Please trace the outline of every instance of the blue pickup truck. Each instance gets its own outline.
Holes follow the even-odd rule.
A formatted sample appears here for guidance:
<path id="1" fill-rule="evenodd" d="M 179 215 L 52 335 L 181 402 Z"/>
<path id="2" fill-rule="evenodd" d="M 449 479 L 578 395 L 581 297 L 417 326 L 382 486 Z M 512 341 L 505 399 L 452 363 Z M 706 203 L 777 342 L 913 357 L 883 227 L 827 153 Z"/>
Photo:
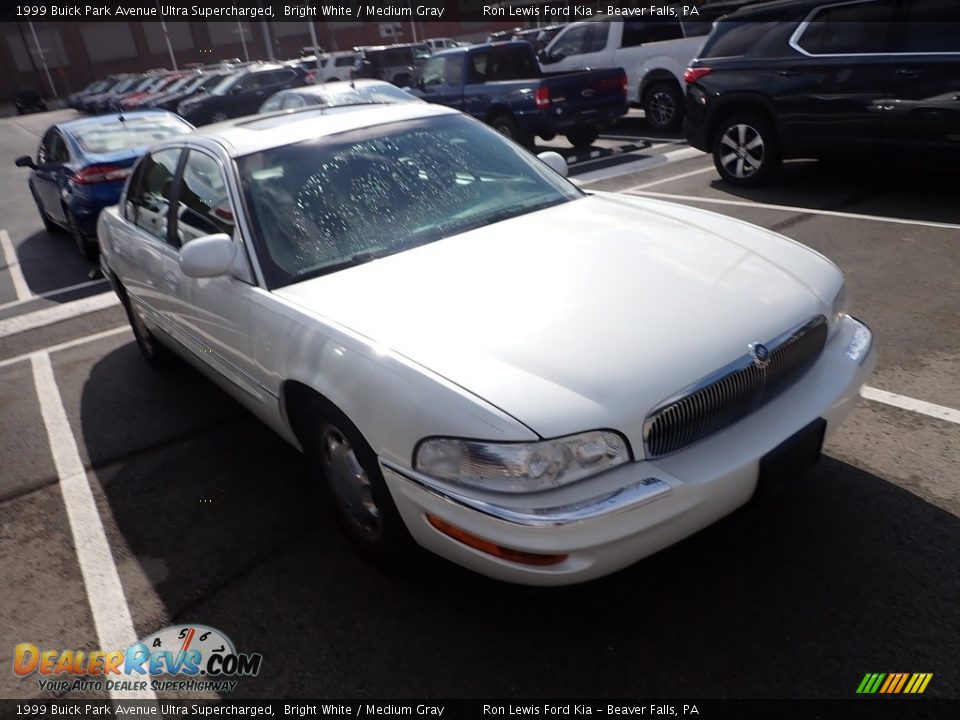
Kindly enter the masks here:
<path id="1" fill-rule="evenodd" d="M 559 134 L 563 135 L 577 148 L 589 147 L 597 138 L 601 130 L 611 125 L 628 110 L 625 72 L 621 68 L 579 71 L 553 75 L 542 72 L 531 45 L 523 40 L 456 48 L 436 53 L 424 62 L 420 68 L 413 93 L 427 101 L 458 109 L 488 123 L 503 134 L 528 147 L 533 147 L 534 136 L 549 140 Z"/>

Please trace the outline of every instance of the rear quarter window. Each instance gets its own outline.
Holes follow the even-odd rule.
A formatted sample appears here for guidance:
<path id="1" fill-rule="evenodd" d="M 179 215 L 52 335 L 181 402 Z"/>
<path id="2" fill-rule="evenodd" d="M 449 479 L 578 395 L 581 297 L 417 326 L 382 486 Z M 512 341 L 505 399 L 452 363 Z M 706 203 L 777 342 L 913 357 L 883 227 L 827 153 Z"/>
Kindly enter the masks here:
<path id="1" fill-rule="evenodd" d="M 716 25 L 713 32 L 707 40 L 700 54 L 701 58 L 737 57 L 746 55 L 762 41 L 773 30 L 776 23 L 772 21 L 761 22 L 745 21 L 719 21 Z"/>
<path id="2" fill-rule="evenodd" d="M 893 0 L 866 3 L 860 2 L 822 8 L 811 17 L 809 24 L 800 35 L 795 44 L 805 52 L 816 55 L 861 54 L 881 53 L 888 50 L 887 40 L 893 20 L 894 8 Z"/>

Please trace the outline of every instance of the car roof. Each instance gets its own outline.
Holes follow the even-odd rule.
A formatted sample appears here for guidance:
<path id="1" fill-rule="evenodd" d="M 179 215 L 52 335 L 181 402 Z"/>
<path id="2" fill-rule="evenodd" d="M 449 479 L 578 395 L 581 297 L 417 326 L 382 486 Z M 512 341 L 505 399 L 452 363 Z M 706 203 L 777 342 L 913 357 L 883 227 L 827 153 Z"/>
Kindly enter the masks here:
<path id="1" fill-rule="evenodd" d="M 512 47 L 510 46 L 529 48 L 531 43 L 523 40 L 511 40 L 502 41 L 494 41 L 465 46 L 445 49 L 438 52 L 434 53 L 432 57 L 442 57 L 449 56 L 482 50 L 495 47 L 499 48 L 504 47 Z"/>
<path id="2" fill-rule="evenodd" d="M 746 4 L 723 17 L 724 21 L 741 21 L 776 19 L 788 20 L 791 16 L 798 15 L 803 18 L 811 11 L 819 7 L 832 4 L 831 0 L 772 0 L 767 2 L 758 2 Z"/>
<path id="3" fill-rule="evenodd" d="M 365 78 L 360 78 L 352 80 L 337 80 L 320 84 L 317 84 L 285 89 L 275 94 L 284 95 L 296 94 L 305 95 L 316 95 L 321 96 L 326 94 L 331 91 L 338 92 L 349 86 L 349 87 L 358 89 L 368 87 L 397 87 L 390 83 L 380 80 Z"/>
<path id="4" fill-rule="evenodd" d="M 71 133 L 76 130 L 85 127 L 92 127 L 101 124 L 116 122 L 121 113 L 106 114 L 80 118 L 57 123 L 55 127 Z M 189 124 L 177 115 L 168 111 L 156 109 L 157 110 L 141 110 L 122 113 L 123 118 L 130 120 L 153 117 L 168 117 L 177 119 L 186 124 Z"/>
<path id="5" fill-rule="evenodd" d="M 231 157 L 237 157 L 268 149 L 357 129 L 407 120 L 461 114 L 444 106 L 422 103 L 396 103 L 392 104 L 338 106 L 330 107 L 321 106 L 260 116 L 250 116 L 205 126 L 188 135 L 177 137 L 181 142 L 185 138 L 206 138 L 223 147 Z"/>

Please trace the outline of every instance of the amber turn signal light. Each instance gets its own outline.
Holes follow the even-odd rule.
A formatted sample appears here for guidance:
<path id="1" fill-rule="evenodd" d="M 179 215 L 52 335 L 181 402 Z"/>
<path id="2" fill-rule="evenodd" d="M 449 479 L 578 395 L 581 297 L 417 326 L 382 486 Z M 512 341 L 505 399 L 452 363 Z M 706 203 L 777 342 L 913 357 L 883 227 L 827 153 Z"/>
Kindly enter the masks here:
<path id="1" fill-rule="evenodd" d="M 434 516 L 427 514 L 426 518 L 433 527 L 444 534 L 470 547 L 490 555 L 515 563 L 536 566 L 547 566 L 554 565 L 564 562 L 569 556 L 565 554 L 537 554 L 506 548 L 490 541 L 480 538 L 469 533 L 464 530 Z"/>

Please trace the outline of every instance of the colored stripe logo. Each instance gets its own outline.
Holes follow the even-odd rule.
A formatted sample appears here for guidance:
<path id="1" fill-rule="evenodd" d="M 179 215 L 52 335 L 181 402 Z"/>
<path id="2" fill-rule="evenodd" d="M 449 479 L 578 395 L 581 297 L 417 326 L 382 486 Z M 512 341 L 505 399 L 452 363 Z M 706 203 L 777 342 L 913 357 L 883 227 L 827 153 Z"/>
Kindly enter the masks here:
<path id="1" fill-rule="evenodd" d="M 866 673 L 856 690 L 856 694 L 920 694 L 924 693 L 932 678 L 934 673 Z"/>

